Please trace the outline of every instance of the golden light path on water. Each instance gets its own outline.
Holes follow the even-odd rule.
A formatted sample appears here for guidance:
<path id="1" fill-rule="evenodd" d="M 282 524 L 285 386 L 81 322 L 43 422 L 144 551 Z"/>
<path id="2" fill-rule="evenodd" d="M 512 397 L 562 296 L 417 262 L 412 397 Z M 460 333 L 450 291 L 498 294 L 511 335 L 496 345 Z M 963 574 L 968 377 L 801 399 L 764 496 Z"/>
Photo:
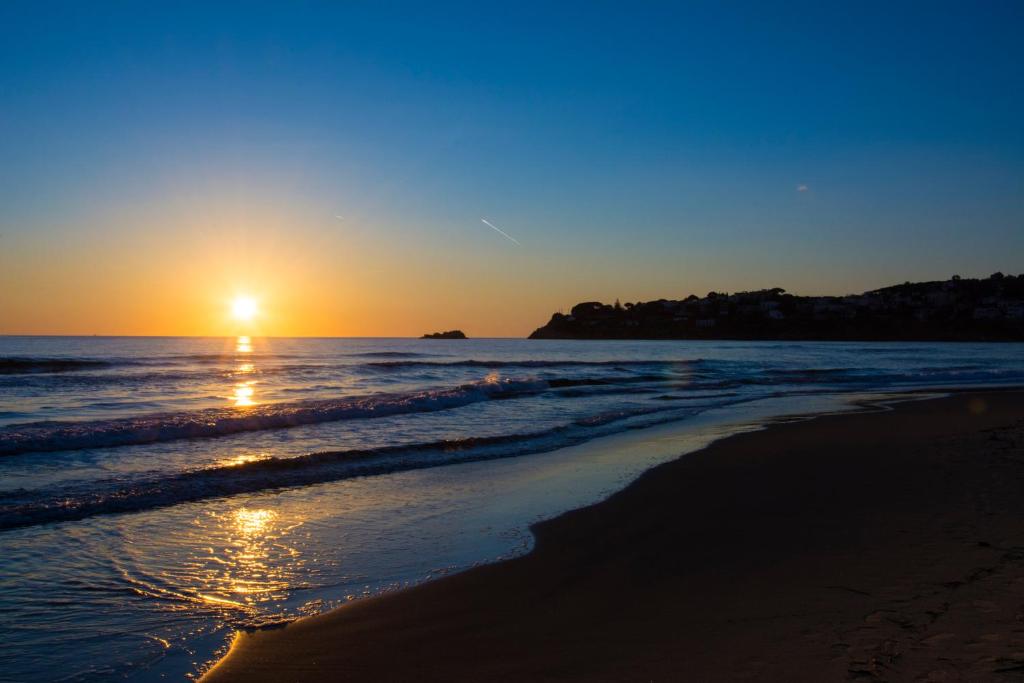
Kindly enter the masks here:
<path id="1" fill-rule="evenodd" d="M 253 348 L 250 336 L 239 336 L 236 340 L 236 347 L 235 352 L 244 354 L 252 353 Z"/>
<path id="2" fill-rule="evenodd" d="M 300 551 L 288 542 L 290 534 L 304 522 L 294 517 L 286 519 L 275 509 L 243 506 L 229 510 L 206 512 L 193 520 L 194 537 L 204 537 L 208 543 L 198 546 L 180 568 L 181 573 L 177 578 L 191 595 L 211 607 L 236 610 L 256 616 L 260 603 L 284 600 L 295 587 L 296 578 L 302 574 L 305 562 Z"/>
<path id="3" fill-rule="evenodd" d="M 194 578 L 198 597 L 211 602 L 255 608 L 255 603 L 286 597 L 295 569 L 280 561 L 288 556 L 297 561 L 298 552 L 283 542 L 286 535 L 301 522 L 286 524 L 280 520 L 277 512 L 271 509 L 242 507 L 226 514 L 210 514 L 211 520 L 226 533 L 227 541 L 223 548 L 210 547 L 207 562 L 197 566 L 197 572 Z"/>
<path id="4" fill-rule="evenodd" d="M 255 405 L 253 398 L 255 391 L 253 387 L 254 381 L 240 382 L 234 388 L 232 398 L 235 407 L 247 407 Z"/>
<path id="5" fill-rule="evenodd" d="M 234 625 L 259 625 L 268 605 L 286 600 L 294 590 L 307 584 L 310 572 L 294 532 L 306 522 L 306 515 L 294 508 L 284 512 L 265 506 L 231 504 L 200 512 L 190 519 L 183 519 L 177 533 L 148 541 L 166 550 L 187 549 L 184 555 L 168 551 L 167 559 L 177 556 L 177 561 L 157 562 L 148 554 L 137 555 L 131 543 L 126 548 L 127 552 L 117 561 L 122 577 L 130 583 L 138 595 L 158 599 L 164 610 L 175 612 L 194 609 L 199 605 L 219 615 L 218 619 Z"/>
<path id="6" fill-rule="evenodd" d="M 164 598 L 166 608 L 173 610 L 186 609 L 186 605 L 199 603 L 217 611 L 226 610 L 225 615 L 231 622 L 257 617 L 262 603 L 284 600 L 295 587 L 295 580 L 304 570 L 303 554 L 289 542 L 288 536 L 305 521 L 303 516 L 292 513 L 284 517 L 276 510 L 267 507 L 242 505 L 222 507 L 199 514 L 174 538 L 166 541 L 173 545 L 179 543 L 193 547 L 188 557 L 175 566 L 166 566 L 156 573 L 144 571 L 142 558 L 125 557 L 124 576 L 132 582 L 140 594 Z M 243 409 L 255 405 L 256 379 L 238 379 L 257 373 L 256 364 L 246 357 L 254 352 L 252 337 L 241 335 L 233 341 L 233 351 L 239 355 L 238 364 L 229 374 L 236 380 L 227 398 L 234 407 Z M 227 459 L 220 465 L 232 467 L 267 458 L 267 454 L 244 453 Z"/>
<path id="7" fill-rule="evenodd" d="M 229 398 L 235 407 L 242 408 L 256 405 L 255 397 L 255 380 L 244 380 L 236 383 Z M 253 344 L 250 336 L 240 336 L 236 338 L 235 352 L 239 354 L 253 354 Z M 255 364 L 251 362 L 241 361 L 233 374 L 238 375 L 246 375 L 255 373 Z"/>
<path id="8" fill-rule="evenodd" d="M 301 553 L 286 542 L 288 534 L 303 523 L 301 519 L 282 519 L 278 511 L 269 508 L 244 506 L 228 511 L 210 511 L 192 521 L 200 536 L 211 540 L 200 555 L 193 556 L 184 564 L 184 583 L 192 595 L 208 605 L 256 612 L 258 603 L 284 599 L 293 587 L 292 582 L 302 569 Z M 242 356 L 232 374 L 236 376 L 254 375 L 256 364 L 244 357 L 253 353 L 254 345 L 251 336 L 241 335 L 235 339 L 234 352 Z M 256 379 L 245 379 L 234 383 L 229 399 L 236 408 L 244 408 L 256 405 L 255 394 Z M 242 454 L 222 463 L 227 466 L 236 466 L 262 459 L 267 455 Z"/>

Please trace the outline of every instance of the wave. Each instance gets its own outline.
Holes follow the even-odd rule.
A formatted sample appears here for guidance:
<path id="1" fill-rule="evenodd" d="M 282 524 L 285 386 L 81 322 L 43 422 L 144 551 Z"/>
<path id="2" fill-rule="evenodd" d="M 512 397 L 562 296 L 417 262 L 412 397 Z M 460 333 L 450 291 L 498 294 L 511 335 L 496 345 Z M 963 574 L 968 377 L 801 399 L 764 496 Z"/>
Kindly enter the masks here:
<path id="1" fill-rule="evenodd" d="M 189 364 L 235 363 L 243 359 L 247 362 L 256 362 L 304 358 L 300 356 L 279 354 L 240 354 L 224 353 L 220 354 L 195 354 L 165 355 L 145 357 L 116 357 L 100 359 L 91 358 L 43 357 L 0 357 L 0 374 L 22 374 L 57 373 L 103 369 L 126 366 L 159 366 Z"/>
<path id="2" fill-rule="evenodd" d="M 0 494 L 0 530 L 57 522 L 78 520 L 97 515 L 133 512 L 224 496 L 323 483 L 359 476 L 370 476 L 457 463 L 485 460 L 551 451 L 611 433 L 677 420 L 700 412 L 697 408 L 653 408 L 613 411 L 580 419 L 547 430 L 486 437 L 474 437 L 364 449 L 319 452 L 291 458 L 270 458 L 139 480 L 129 483 L 121 481 L 93 482 L 86 487 L 63 487 L 50 491 L 14 491 Z"/>
<path id="3" fill-rule="evenodd" d="M 546 380 L 549 386 L 554 389 L 573 387 L 596 386 L 613 386 L 632 385 L 642 383 L 654 383 L 675 381 L 679 378 L 661 374 L 646 374 L 641 375 L 574 378 L 551 378 Z"/>
<path id="4" fill-rule="evenodd" d="M 416 352 L 392 351 L 376 351 L 374 352 L 358 352 L 345 355 L 349 357 L 382 358 L 414 358 L 437 357 L 437 354 L 420 353 Z"/>
<path id="5" fill-rule="evenodd" d="M 0 455 L 124 446 L 193 438 L 216 437 L 239 433 L 291 427 L 351 419 L 383 417 L 399 414 L 445 410 L 487 400 L 509 398 L 539 392 L 549 388 L 545 381 L 490 379 L 449 389 L 402 394 L 384 394 L 339 399 L 257 406 L 240 411 L 236 408 L 220 408 L 189 412 L 77 423 L 67 422 L 39 422 L 0 427 Z"/>
<path id="6" fill-rule="evenodd" d="M 695 373 L 682 379 L 669 377 L 659 388 L 698 392 L 779 387 L 791 391 L 788 387 L 817 385 L 825 389 L 849 391 L 855 389 L 876 388 L 880 390 L 898 387 L 931 387 L 969 385 L 989 383 L 1016 383 L 1024 381 L 1024 373 L 1013 369 L 988 368 L 965 366 L 952 368 L 926 368 L 898 371 L 890 371 L 868 368 L 837 368 L 777 369 L 764 370 L 759 374 Z"/>
<path id="7" fill-rule="evenodd" d="M 17 374 L 55 373 L 70 372 L 101 368 L 111 366 L 108 361 L 93 359 L 56 358 L 38 357 L 2 357 L 0 361 L 0 375 Z"/>
<path id="8" fill-rule="evenodd" d="M 134 365 L 148 367 L 165 368 L 217 366 L 228 367 L 242 362 L 265 366 L 279 361 L 310 360 L 308 356 L 289 354 L 265 353 L 237 353 L 228 351 L 221 353 L 182 354 L 157 355 L 144 357 L 118 358 L 111 359 L 112 363 L 119 366 L 124 365 Z M 285 364 L 280 367 L 289 367 Z"/>
<path id="9" fill-rule="evenodd" d="M 838 368 L 809 368 L 787 369 L 770 369 L 765 371 L 766 374 L 774 376 L 800 376 L 819 377 L 823 376 L 848 374 L 852 369 L 846 368 L 836 367 Z"/>
<path id="10" fill-rule="evenodd" d="M 261 367 L 257 366 L 240 369 L 236 366 L 219 368 L 186 369 L 172 368 L 165 370 L 137 370 L 114 372 L 89 372 L 93 367 L 83 367 L 80 372 L 45 373 L 41 372 L 28 375 L 7 375 L 0 371 L 0 388 L 29 385 L 52 389 L 83 388 L 115 386 L 151 386 L 190 382 L 209 382 L 231 377 L 291 376 L 303 378 L 326 374 L 337 370 L 337 366 L 311 363 Z M 94 368 L 107 371 L 108 365 Z"/>
<path id="11" fill-rule="evenodd" d="M 860 387 L 931 386 L 993 382 L 1016 382 L 1024 380 L 1024 374 L 1014 369 L 990 368 L 969 364 L 891 371 L 869 368 L 830 367 L 794 369 L 768 369 L 724 368 L 698 360 L 682 361 L 487 361 L 471 360 L 447 362 L 399 361 L 399 367 L 414 366 L 512 368 L 594 367 L 615 370 L 631 368 L 636 371 L 628 374 L 595 373 L 591 376 L 514 379 L 492 378 L 445 389 L 257 405 L 243 410 L 230 407 L 83 422 L 30 422 L 0 427 L 0 456 L 25 453 L 104 448 L 220 436 L 346 420 L 445 410 L 487 400 L 510 398 L 552 391 L 553 395 L 564 399 L 610 396 L 616 394 L 661 394 L 667 396 L 675 392 L 694 395 L 751 388 L 817 385 L 824 387 Z M 666 372 L 666 366 L 688 368 L 685 372 Z M 655 398 L 660 401 L 681 399 Z"/>
<path id="12" fill-rule="evenodd" d="M 702 359 L 666 360 L 617 360 L 595 361 L 553 360 L 519 360 L 511 361 L 470 359 L 453 361 L 379 361 L 367 363 L 367 366 L 386 369 L 396 369 L 420 367 L 452 368 L 459 367 L 497 369 L 506 368 L 535 368 L 574 367 L 606 367 L 639 368 L 685 366 L 693 366 L 703 363 Z"/>
<path id="13" fill-rule="evenodd" d="M 182 413 L 160 414 L 87 422 L 34 422 L 0 427 L 0 456 L 28 453 L 119 447 L 194 438 L 220 437 L 245 432 L 262 431 L 353 419 L 383 417 L 414 412 L 432 412 L 460 407 L 485 400 L 514 398 L 554 390 L 555 395 L 565 398 L 618 394 L 644 394 L 655 390 L 635 385 L 642 383 L 669 382 L 672 378 L 659 375 L 642 375 L 633 377 L 612 377 L 529 379 L 490 378 L 450 389 L 417 392 L 410 394 L 389 394 L 255 406 L 242 413 L 236 408 L 218 408 Z"/>
<path id="14" fill-rule="evenodd" d="M 731 398 L 738 396 L 740 394 L 729 392 L 731 393 L 713 394 L 681 395 L 665 394 L 653 397 L 654 400 L 665 401 L 690 401 L 702 399 Z"/>

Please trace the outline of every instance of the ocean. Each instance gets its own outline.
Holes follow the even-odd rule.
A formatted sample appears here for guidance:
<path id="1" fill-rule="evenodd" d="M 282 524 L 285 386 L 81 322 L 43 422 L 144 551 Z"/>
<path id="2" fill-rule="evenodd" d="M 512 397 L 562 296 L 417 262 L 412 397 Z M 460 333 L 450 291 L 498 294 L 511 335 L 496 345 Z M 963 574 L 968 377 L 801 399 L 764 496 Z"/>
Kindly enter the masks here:
<path id="1" fill-rule="evenodd" d="M 733 432 L 757 428 L 774 418 L 850 408 L 852 401 L 920 390 L 1024 384 L 1024 344 L 473 340 L 206 338 L 0 337 L 0 648 L 0 681 L 183 680 L 197 675 L 226 647 L 234 630 L 270 625 L 530 549 L 529 524 L 598 500 L 625 485 L 644 470 Z"/>

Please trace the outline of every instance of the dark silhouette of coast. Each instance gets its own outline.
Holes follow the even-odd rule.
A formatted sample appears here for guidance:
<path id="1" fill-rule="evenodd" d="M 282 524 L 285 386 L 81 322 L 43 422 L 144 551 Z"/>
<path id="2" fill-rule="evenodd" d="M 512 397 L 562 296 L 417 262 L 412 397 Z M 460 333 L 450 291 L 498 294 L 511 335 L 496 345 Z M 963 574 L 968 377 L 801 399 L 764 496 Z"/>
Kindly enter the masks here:
<path id="1" fill-rule="evenodd" d="M 795 296 L 780 288 L 730 294 L 712 292 L 702 298 L 692 295 L 684 299 L 607 305 L 599 302 L 586 302 L 575 305 L 569 314 L 555 313 L 548 323 L 531 334 L 530 339 L 683 339 L 909 341 L 1024 341 L 1024 275 L 1006 276 L 998 272 L 987 279 L 965 279 L 903 284 L 849 296 Z"/>

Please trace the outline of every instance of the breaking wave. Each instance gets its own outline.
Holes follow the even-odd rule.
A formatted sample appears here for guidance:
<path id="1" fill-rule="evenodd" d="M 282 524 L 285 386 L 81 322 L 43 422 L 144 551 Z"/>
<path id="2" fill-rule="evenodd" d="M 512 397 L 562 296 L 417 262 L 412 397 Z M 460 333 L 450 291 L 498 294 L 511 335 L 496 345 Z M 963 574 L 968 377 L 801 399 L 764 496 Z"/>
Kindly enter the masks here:
<path id="1" fill-rule="evenodd" d="M 614 411 L 578 419 L 570 423 L 540 431 L 484 437 L 475 437 L 364 449 L 321 452 L 288 458 L 269 458 L 125 482 L 117 480 L 100 481 L 78 488 L 72 486 L 40 491 L 13 491 L 0 493 L 0 530 L 47 523 L 76 520 L 97 515 L 132 512 L 223 496 L 322 483 L 358 476 L 376 475 L 435 466 L 516 456 L 549 451 L 583 442 L 606 434 L 680 419 L 698 412 L 698 408 L 653 407 L 642 409 Z"/>
<path id="2" fill-rule="evenodd" d="M 401 394 L 381 394 L 373 396 L 255 406 L 242 412 L 234 408 L 218 408 L 191 412 L 85 422 L 37 422 L 0 428 L 0 456 L 30 452 L 59 451 L 134 445 L 192 438 L 216 437 L 245 432 L 291 427 L 351 419 L 382 417 L 406 413 L 439 411 L 459 407 L 486 400 L 510 398 L 547 389 L 547 382 L 538 381 L 486 380 L 449 389 Z"/>

